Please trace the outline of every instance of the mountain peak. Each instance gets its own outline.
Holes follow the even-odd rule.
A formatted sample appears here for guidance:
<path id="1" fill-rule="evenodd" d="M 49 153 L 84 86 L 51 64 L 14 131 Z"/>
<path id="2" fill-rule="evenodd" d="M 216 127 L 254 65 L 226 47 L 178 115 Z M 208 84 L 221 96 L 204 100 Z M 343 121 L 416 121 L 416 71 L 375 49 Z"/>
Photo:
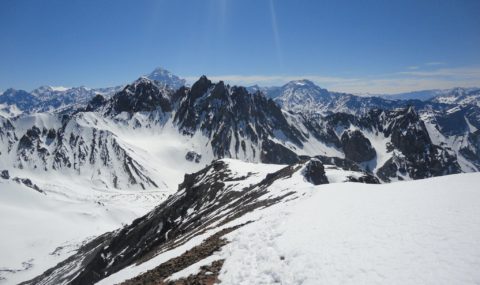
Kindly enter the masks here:
<path id="1" fill-rule="evenodd" d="M 33 90 L 32 91 L 31 93 L 35 95 L 39 93 L 50 92 L 54 90 L 51 86 L 45 85 L 43 85 Z"/>
<path id="2" fill-rule="evenodd" d="M 299 80 L 295 80 L 287 82 L 283 87 L 286 88 L 317 88 L 322 89 L 313 82 L 307 79 L 301 79 Z"/>
<path id="3" fill-rule="evenodd" d="M 4 94 L 12 94 L 16 92 L 16 89 L 12 88 L 10 88 L 6 89 L 3 93 Z"/>
<path id="4" fill-rule="evenodd" d="M 163 68 L 159 67 L 157 67 L 149 74 L 144 76 L 144 77 L 163 83 L 168 86 L 174 89 L 178 89 L 186 84 L 186 80 L 179 77 L 175 75 L 169 71 Z"/>
<path id="5" fill-rule="evenodd" d="M 308 85 L 316 85 L 313 82 L 307 79 L 301 79 L 299 80 L 295 80 L 290 82 L 296 85 L 301 85 L 299 86 Z"/>
<path id="6" fill-rule="evenodd" d="M 20 94 L 24 95 L 26 94 L 30 94 L 26 91 L 21 89 L 8 88 L 7 91 L 6 89 L 2 95 L 8 95 L 12 96 Z"/>

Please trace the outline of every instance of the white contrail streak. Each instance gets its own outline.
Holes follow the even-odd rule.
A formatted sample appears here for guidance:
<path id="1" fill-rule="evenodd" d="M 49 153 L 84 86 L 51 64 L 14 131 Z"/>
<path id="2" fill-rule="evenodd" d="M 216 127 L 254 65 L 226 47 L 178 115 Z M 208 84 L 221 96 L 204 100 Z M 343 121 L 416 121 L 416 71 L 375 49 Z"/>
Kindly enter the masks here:
<path id="1" fill-rule="evenodd" d="M 274 4 L 274 0 L 270 0 L 270 10 L 271 18 L 272 30 L 275 44 L 276 54 L 277 52 L 277 57 L 280 67 L 283 68 L 283 58 L 281 50 L 280 39 L 279 35 L 277 22 L 275 8 Z"/>

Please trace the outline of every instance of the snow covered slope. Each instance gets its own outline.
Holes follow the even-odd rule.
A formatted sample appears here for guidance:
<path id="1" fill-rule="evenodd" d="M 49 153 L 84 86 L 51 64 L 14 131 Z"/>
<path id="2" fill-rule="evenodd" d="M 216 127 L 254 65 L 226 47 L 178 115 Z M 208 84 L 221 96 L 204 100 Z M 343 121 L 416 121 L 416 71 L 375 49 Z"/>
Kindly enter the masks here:
<path id="1" fill-rule="evenodd" d="M 19 115 L 22 114 L 22 111 L 18 109 L 18 108 L 15 104 L 11 105 L 5 104 L 0 104 L 0 116 L 2 116 L 8 118 L 14 117 Z"/>
<path id="2" fill-rule="evenodd" d="M 0 227 L 2 231 L 0 238 L 0 284 L 16 284 L 36 276 L 75 252 L 80 246 L 97 235 L 119 228 L 151 210 L 155 206 L 166 198 L 169 192 L 155 191 L 137 191 L 115 190 L 105 191 L 100 188 L 95 188 L 85 184 L 77 183 L 62 175 L 49 175 L 49 180 L 37 185 L 28 178 L 22 177 L 8 177 L 4 171 L 0 178 Z"/>
<path id="3" fill-rule="evenodd" d="M 411 92 L 396 94 L 384 95 L 380 97 L 391 100 L 415 100 L 415 99 L 424 101 L 440 103 L 448 104 L 469 105 L 467 104 L 475 105 L 479 106 L 480 98 L 480 88 L 463 88 L 457 87 L 457 88 L 438 90 L 440 89 L 415 91 Z"/>
<path id="4" fill-rule="evenodd" d="M 347 184 L 335 184 L 304 188 L 307 196 L 266 213 L 259 221 L 245 226 L 226 236 L 230 242 L 213 259 L 226 259 L 218 278 L 223 284 L 477 284 L 480 280 L 478 269 L 480 265 L 480 214 L 477 206 L 480 201 L 479 174 L 462 174 L 418 181 L 383 185 Z M 176 278 L 198 272 L 198 265 L 176 274 Z"/>
<path id="5" fill-rule="evenodd" d="M 330 91 L 320 87 L 308 80 L 294 80 L 280 87 L 275 87 L 261 88 L 256 86 L 248 87 L 251 92 L 263 92 L 267 97 L 271 98 L 285 110 L 307 114 L 311 113 L 325 115 L 341 112 L 350 114 L 361 115 L 374 108 L 389 110 L 401 107 L 407 107 L 410 105 L 423 108 L 427 105 L 429 106 L 434 105 L 435 109 L 442 105 L 437 102 L 423 102 L 419 100 L 395 100 L 374 96 L 359 96 L 351 94 Z"/>
<path id="6" fill-rule="evenodd" d="M 431 99 L 430 101 L 434 102 L 450 104 L 467 105 L 475 105 L 480 107 L 480 88 L 454 88 L 449 90 L 445 90 L 440 94 Z"/>
<path id="7" fill-rule="evenodd" d="M 477 186 L 480 181 L 480 174 L 462 174 L 415 181 L 376 185 L 357 183 L 334 183 L 349 181 L 366 181 L 368 174 L 343 170 L 313 159 L 289 166 L 252 164 L 231 160 L 219 160 L 198 173 L 188 175 L 177 193 L 149 214 L 121 230 L 106 234 L 86 244 L 74 256 L 26 284 L 94 284 L 161 284 L 165 280 L 185 282 L 212 282 L 219 281 L 224 284 L 316 284 L 320 281 L 329 284 L 475 284 L 479 282 L 478 267 L 480 263 L 480 215 L 479 211 L 480 193 Z"/>
<path id="8" fill-rule="evenodd" d="M 174 74 L 160 67 L 158 67 L 150 73 L 144 76 L 152 80 L 154 80 L 168 86 L 173 89 L 178 89 L 181 87 L 186 85 L 186 80 L 181 78 Z"/>
<path id="9" fill-rule="evenodd" d="M 100 129 L 83 123 L 83 113 L 74 116 L 67 120 L 63 117 L 51 114 L 42 113 L 22 117 L 11 120 L 0 118 L 3 126 L 0 130 L 0 158 L 0 170 L 8 170 L 13 175 L 25 176 L 37 180 L 46 180 L 48 176 L 61 174 L 78 181 L 83 185 L 93 185 L 102 186 L 107 189 L 111 188 L 122 189 L 152 189 L 157 188 L 165 190 L 165 186 L 157 170 L 145 167 L 142 158 L 138 156 L 134 147 L 129 145 L 107 129 Z"/>

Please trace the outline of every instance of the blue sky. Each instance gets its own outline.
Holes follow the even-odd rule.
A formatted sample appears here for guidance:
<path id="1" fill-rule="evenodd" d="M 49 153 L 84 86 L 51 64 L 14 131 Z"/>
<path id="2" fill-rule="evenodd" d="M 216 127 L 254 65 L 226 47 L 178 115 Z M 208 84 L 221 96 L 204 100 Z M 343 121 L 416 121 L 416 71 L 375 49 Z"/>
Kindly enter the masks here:
<path id="1" fill-rule="evenodd" d="M 309 78 L 321 86 L 334 90 L 361 93 L 392 93 L 413 90 L 459 86 L 480 86 L 480 0 L 401 0 L 355 1 L 287 0 L 129 0 L 93 1 L 81 0 L 1 0 L 0 8 L 0 91 L 10 87 L 29 90 L 41 85 L 101 87 L 127 83 L 159 66 L 163 67 L 191 81 L 203 74 L 218 80 L 223 79 L 234 84 L 277 85 L 292 79 Z"/>

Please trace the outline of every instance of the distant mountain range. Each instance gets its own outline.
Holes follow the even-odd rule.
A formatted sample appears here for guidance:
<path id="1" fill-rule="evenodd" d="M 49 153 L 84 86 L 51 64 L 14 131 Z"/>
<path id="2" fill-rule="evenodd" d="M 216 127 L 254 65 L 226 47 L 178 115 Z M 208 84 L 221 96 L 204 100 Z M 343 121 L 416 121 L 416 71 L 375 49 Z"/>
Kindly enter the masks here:
<path id="1" fill-rule="evenodd" d="M 124 86 L 119 86 L 102 88 L 74 87 L 69 88 L 61 87 L 42 86 L 29 92 L 22 90 L 8 89 L 0 95 L 0 114 L 7 116 L 12 116 L 17 115 L 21 112 L 29 113 L 42 112 L 69 112 L 85 105 L 93 98 L 97 95 L 101 95 L 108 98 L 117 92 L 121 91 Z M 177 89 L 186 84 L 186 81 L 162 68 L 158 68 L 143 77 L 145 77 L 170 87 L 170 88 Z"/>
<path id="2" fill-rule="evenodd" d="M 262 92 L 266 97 L 271 98 L 283 108 L 295 112 L 311 112 L 325 114 L 335 112 L 344 112 L 351 113 L 364 112 L 374 107 L 386 109 L 405 105 L 404 103 L 419 105 L 440 103 L 447 104 L 479 104 L 480 88 L 456 88 L 444 90 L 425 90 L 398 94 L 377 96 L 358 96 L 345 93 L 333 92 L 315 85 L 311 80 L 297 80 L 278 87 L 264 87 L 254 86 L 246 87 L 250 93 Z M 107 98 L 120 91 L 124 86 L 100 88 L 74 87 L 70 88 L 60 87 L 42 86 L 29 92 L 22 90 L 8 89 L 0 95 L 0 114 L 7 116 L 14 116 L 20 113 L 51 112 L 68 112 L 86 105 L 96 94 Z M 186 80 L 181 78 L 162 68 L 157 68 L 150 73 L 142 76 L 175 90 L 186 85 Z"/>
<path id="3" fill-rule="evenodd" d="M 430 101 L 442 103 L 450 103 L 465 104 L 474 103 L 478 102 L 478 97 L 480 93 L 480 88 L 464 88 L 456 87 L 458 88 L 447 89 L 439 90 L 441 89 L 416 91 L 390 95 L 385 95 L 380 97 L 393 100 L 415 100 Z"/>

